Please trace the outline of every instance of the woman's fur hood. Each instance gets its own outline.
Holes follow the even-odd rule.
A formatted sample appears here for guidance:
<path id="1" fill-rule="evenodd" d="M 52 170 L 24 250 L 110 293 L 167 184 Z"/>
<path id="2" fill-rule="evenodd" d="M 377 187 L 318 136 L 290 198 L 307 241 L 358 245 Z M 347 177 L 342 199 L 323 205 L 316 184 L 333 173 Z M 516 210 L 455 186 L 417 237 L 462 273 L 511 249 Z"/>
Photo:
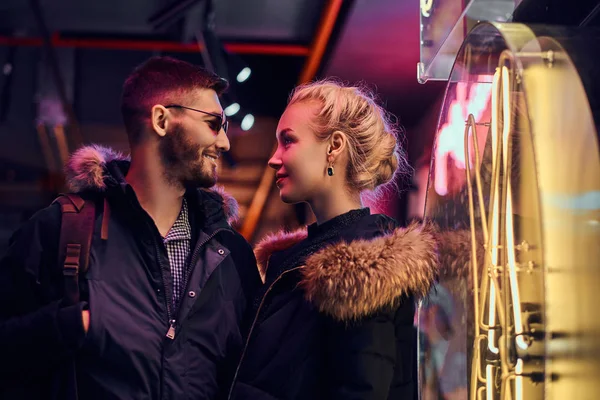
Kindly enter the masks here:
<path id="1" fill-rule="evenodd" d="M 432 225 L 415 223 L 406 228 L 397 228 L 389 233 L 369 240 L 357 240 L 329 245 L 308 257 L 301 269 L 301 280 L 300 285 L 305 291 L 305 298 L 316 306 L 322 312 L 342 321 L 354 320 L 368 315 L 384 307 L 392 305 L 403 295 L 411 294 L 418 298 L 425 296 L 433 284 L 438 274 L 438 260 L 437 243 Z M 267 237 L 257 245 L 255 252 L 261 274 L 264 279 L 269 258 L 273 253 L 290 247 L 307 237 L 306 228 L 292 233 L 280 233 Z"/>
<path id="2" fill-rule="evenodd" d="M 88 190 L 101 192 L 106 190 L 106 177 L 107 173 L 106 165 L 111 162 L 129 162 L 129 157 L 111 149 L 100 145 L 90 145 L 79 149 L 72 154 L 65 168 L 66 177 L 69 190 L 73 192 L 79 192 Z M 238 205 L 235 199 L 229 195 L 220 187 L 205 190 L 210 193 L 222 203 L 223 210 L 229 223 L 236 222 L 238 215 Z"/>

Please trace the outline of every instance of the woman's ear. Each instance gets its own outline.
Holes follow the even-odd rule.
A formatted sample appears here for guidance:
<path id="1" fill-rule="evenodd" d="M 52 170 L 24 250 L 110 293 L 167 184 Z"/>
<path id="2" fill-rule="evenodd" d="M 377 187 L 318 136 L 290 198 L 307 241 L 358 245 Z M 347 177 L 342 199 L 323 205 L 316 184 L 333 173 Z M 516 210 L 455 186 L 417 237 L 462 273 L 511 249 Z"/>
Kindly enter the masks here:
<path id="1" fill-rule="evenodd" d="M 328 156 L 335 159 L 341 155 L 345 149 L 347 145 L 347 135 L 340 131 L 335 131 L 331 136 L 329 140 L 328 152 Z"/>
<path id="2" fill-rule="evenodd" d="M 166 135 L 169 122 L 171 115 L 168 109 L 161 105 L 154 105 L 151 110 L 151 125 L 153 130 L 161 137 Z"/>

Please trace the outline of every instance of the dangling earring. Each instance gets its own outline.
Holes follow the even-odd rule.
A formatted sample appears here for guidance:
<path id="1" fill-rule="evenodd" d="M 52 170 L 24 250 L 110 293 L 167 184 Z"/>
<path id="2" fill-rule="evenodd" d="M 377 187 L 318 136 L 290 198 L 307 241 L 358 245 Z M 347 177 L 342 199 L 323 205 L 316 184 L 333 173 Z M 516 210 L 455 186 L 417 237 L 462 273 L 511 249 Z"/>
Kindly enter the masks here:
<path id="1" fill-rule="evenodd" d="M 327 168 L 327 175 L 331 177 L 332 176 L 334 175 L 333 161 L 333 157 L 331 155 L 331 148 L 328 149 L 328 153 L 327 160 L 329 165 Z"/>
<path id="2" fill-rule="evenodd" d="M 332 163 L 328 166 L 327 171 L 328 176 L 333 176 L 334 174 L 334 172 L 333 163 Z"/>

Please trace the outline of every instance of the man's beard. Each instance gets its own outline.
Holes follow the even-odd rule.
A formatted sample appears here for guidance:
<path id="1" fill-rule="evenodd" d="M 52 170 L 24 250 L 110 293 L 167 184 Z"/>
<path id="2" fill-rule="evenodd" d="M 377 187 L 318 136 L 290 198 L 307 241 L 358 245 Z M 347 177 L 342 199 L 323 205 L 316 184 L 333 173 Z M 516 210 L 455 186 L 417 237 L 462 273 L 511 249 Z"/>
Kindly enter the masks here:
<path id="1" fill-rule="evenodd" d="M 178 124 L 173 126 L 161 140 L 159 144 L 159 152 L 161 160 L 164 166 L 165 175 L 168 182 L 188 188 L 208 188 L 216 185 L 216 174 L 211 172 L 205 165 L 206 161 L 201 153 L 202 149 L 200 145 L 192 143 L 186 136 L 183 127 Z"/>

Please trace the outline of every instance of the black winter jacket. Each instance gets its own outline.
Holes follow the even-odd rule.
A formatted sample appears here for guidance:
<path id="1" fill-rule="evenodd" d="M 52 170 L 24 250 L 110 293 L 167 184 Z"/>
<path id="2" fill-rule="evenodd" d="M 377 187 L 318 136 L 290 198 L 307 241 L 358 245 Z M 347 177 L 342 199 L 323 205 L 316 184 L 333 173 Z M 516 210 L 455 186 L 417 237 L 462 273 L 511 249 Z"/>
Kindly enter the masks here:
<path id="1" fill-rule="evenodd" d="M 416 399 L 417 381 L 416 377 L 417 343 L 414 325 L 415 299 L 428 291 L 435 278 L 438 259 L 435 239 L 428 226 L 413 225 L 407 228 L 398 228 L 394 221 L 382 215 L 369 215 L 368 209 L 350 211 L 319 226 L 311 225 L 307 230 L 273 235 L 260 243 L 254 251 L 267 284 L 256 305 L 257 313 L 228 398 L 238 400 L 311 399 L 344 399 Z"/>
<path id="2" fill-rule="evenodd" d="M 123 178 L 130 163 L 104 147 L 88 147 L 77 152 L 69 163 L 70 186 L 84 197 L 97 201 L 97 211 L 88 272 L 81 280 L 81 304 L 63 307 L 63 267 L 56 262 L 61 221 L 60 205 L 54 204 L 36 214 L 12 238 L 9 251 L 0 263 L 0 399 L 74 399 L 78 395 L 84 399 L 215 399 L 231 380 L 243 344 L 245 312 L 261 283 L 251 246 L 228 224 L 228 216 L 235 207 L 216 191 L 190 190 L 186 194 L 192 231 L 191 259 L 188 282 L 177 314 L 169 308 L 172 284 L 167 253 L 159 233 L 152 220 L 139 204 L 133 191 Z M 110 212 L 107 241 L 100 237 L 104 198 L 108 200 Z M 85 306 L 90 310 L 89 332 L 85 335 L 80 312 Z M 176 319 L 174 340 L 166 337 L 170 319 Z M 72 380 L 69 370 L 75 364 L 77 383 Z"/>

